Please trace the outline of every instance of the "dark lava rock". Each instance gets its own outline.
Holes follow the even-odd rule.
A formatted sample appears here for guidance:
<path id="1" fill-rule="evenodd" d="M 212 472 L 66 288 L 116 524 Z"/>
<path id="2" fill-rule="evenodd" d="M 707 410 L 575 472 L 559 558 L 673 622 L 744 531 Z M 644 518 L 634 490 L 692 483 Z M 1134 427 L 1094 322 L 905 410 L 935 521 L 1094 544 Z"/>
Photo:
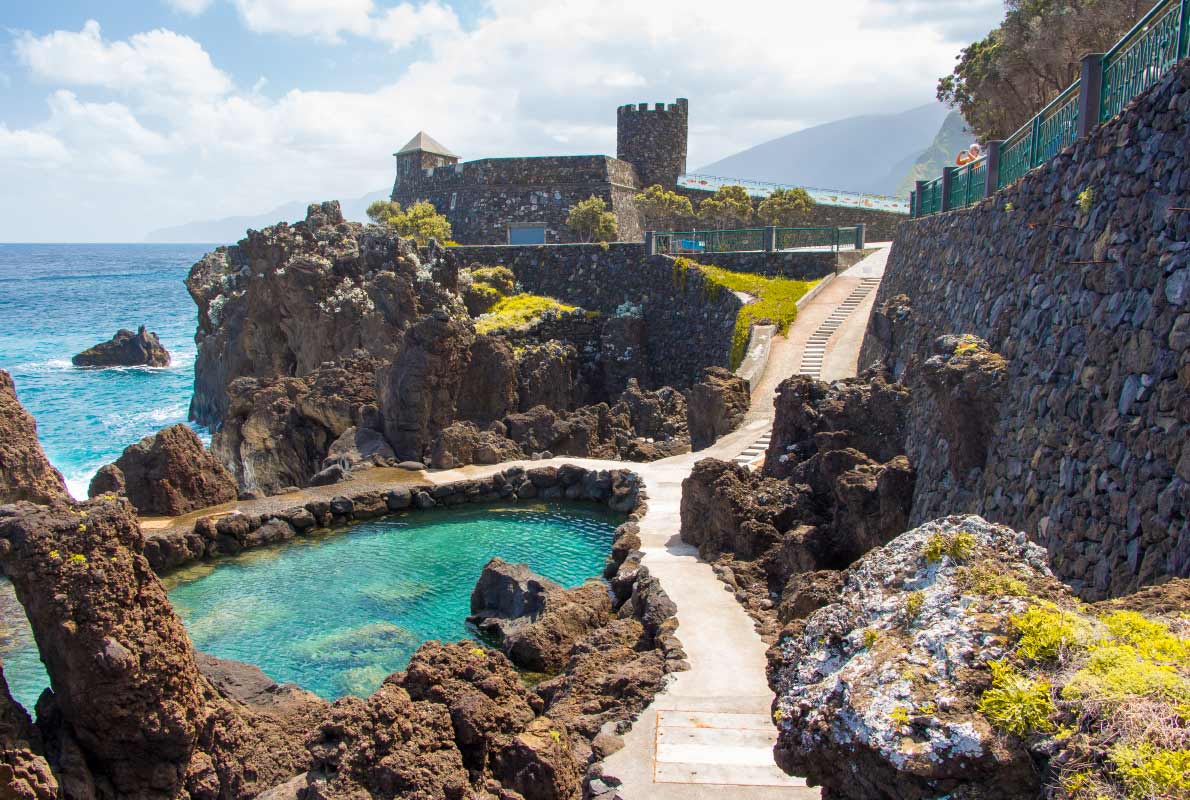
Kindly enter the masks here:
<path id="1" fill-rule="evenodd" d="M 347 471 L 361 465 L 377 465 L 386 464 L 395 457 L 392 449 L 384 439 L 381 433 L 370 428 L 353 426 L 349 428 L 331 444 L 323 461 L 323 468 L 338 465 Z"/>
<path id="2" fill-rule="evenodd" d="M 142 515 L 173 516 L 235 500 L 237 496 L 236 485 L 231 475 L 216 457 L 206 450 L 193 430 L 181 423 L 165 429 L 128 447 L 113 465 L 108 465 L 103 476 L 97 475 L 91 485 L 92 497 L 110 490 L 119 483 L 118 469 L 123 477 L 125 494 Z"/>
<path id="3" fill-rule="evenodd" d="M 17 398 L 14 384 L 8 372 L 0 369 L 0 505 L 22 500 L 42 503 L 70 498 L 62 475 L 50 464 L 37 438 L 37 430 L 35 420 L 21 405 Z"/>
<path id="4" fill-rule="evenodd" d="M 141 325 L 135 334 L 127 329 L 120 329 L 111 340 L 96 345 L 74 356 L 71 361 L 75 366 L 82 367 L 146 366 L 155 367 L 168 367 L 171 362 L 171 356 L 161 343 L 155 333 L 147 331 L 146 327 Z"/>
<path id="5" fill-rule="evenodd" d="M 252 705 L 203 676 L 183 624 L 175 614 L 158 579 L 142 554 L 144 543 L 132 505 L 124 499 L 92 501 L 78 506 L 46 508 L 20 502 L 0 512 L 0 559 L 29 620 L 53 688 L 38 703 L 38 725 L 46 739 L 46 751 L 56 755 L 63 779 L 76 782 L 65 792 L 71 796 L 249 798 L 309 767 L 301 733 L 312 725 L 327 704 L 305 692 L 290 696 L 290 702 Z M 100 795 L 81 790 L 87 785 L 109 787 Z"/>
<path id="6" fill-rule="evenodd" d="M 472 594 L 470 623 L 495 638 L 513 663 L 522 668 L 537 672 L 556 672 L 565 665 L 576 642 L 608 622 L 612 608 L 606 587 L 600 582 L 590 582 L 569 590 L 533 572 L 525 564 L 511 564 L 495 557 L 484 568 Z"/>
<path id="7" fill-rule="evenodd" d="M 688 425 L 692 449 L 696 451 L 710 446 L 722 436 L 732 431 L 742 423 L 750 404 L 750 394 L 747 382 L 725 368 L 714 366 L 705 370 L 701 381 L 692 387 L 688 399 Z"/>

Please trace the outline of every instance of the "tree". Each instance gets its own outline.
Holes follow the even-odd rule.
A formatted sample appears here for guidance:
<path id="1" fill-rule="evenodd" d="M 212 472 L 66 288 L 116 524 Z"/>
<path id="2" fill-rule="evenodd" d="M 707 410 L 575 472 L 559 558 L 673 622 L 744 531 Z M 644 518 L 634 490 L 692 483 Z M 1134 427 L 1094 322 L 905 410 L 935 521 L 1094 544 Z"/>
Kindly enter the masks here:
<path id="1" fill-rule="evenodd" d="M 445 216 L 438 213 L 433 204 L 427 201 L 418 201 L 405 210 L 396 202 L 378 200 L 370 204 L 366 211 L 368 217 L 378 224 L 388 225 L 398 236 L 415 238 L 419 244 L 425 244 L 431 237 L 443 243 L 450 239 L 452 232 L 451 225 Z"/>
<path id="2" fill-rule="evenodd" d="M 780 189 L 775 190 L 758 205 L 757 215 L 766 225 L 792 227 L 807 220 L 813 211 L 814 202 L 808 193 L 804 188 Z"/>
<path id="3" fill-rule="evenodd" d="M 592 196 L 571 207 L 565 224 L 584 242 L 601 241 L 614 241 L 618 233 L 618 228 L 615 214 L 607 210 L 607 203 L 601 198 Z"/>
<path id="4" fill-rule="evenodd" d="M 753 212 L 751 199 L 744 187 L 737 185 L 721 186 L 712 196 L 701 201 L 698 208 L 698 217 L 701 224 L 711 228 L 721 229 L 744 225 L 751 219 Z"/>
<path id="5" fill-rule="evenodd" d="M 1005 20 L 985 38 L 962 49 L 953 73 L 938 80 L 937 98 L 960 110 L 977 140 L 1005 139 L 1064 90 L 1079 76 L 1081 57 L 1088 52 L 1105 52 L 1152 6 L 1152 0 L 1007 0 Z"/>
<path id="6" fill-rule="evenodd" d="M 389 219 L 402 213 L 400 203 L 382 200 L 376 200 L 369 205 L 366 210 L 366 214 L 374 223 L 383 225 L 388 224 Z"/>
<path id="7" fill-rule="evenodd" d="M 634 196 L 642 218 L 642 226 L 647 230 L 672 229 L 685 225 L 686 221 L 694 217 L 693 205 L 688 198 L 673 191 L 666 190 L 657 183 Z"/>

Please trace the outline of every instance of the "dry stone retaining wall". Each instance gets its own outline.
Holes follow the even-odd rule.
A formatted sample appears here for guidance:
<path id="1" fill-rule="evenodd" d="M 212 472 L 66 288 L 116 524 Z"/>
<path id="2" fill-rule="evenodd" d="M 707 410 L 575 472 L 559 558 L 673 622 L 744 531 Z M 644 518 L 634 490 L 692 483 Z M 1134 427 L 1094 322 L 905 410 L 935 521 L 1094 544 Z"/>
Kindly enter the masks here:
<path id="1" fill-rule="evenodd" d="M 907 374 L 934 353 L 934 339 L 945 334 L 975 334 L 1008 360 L 1008 373 L 984 467 L 953 475 L 938 405 L 925 386 L 915 388 L 907 452 L 918 473 L 911 525 L 949 514 L 971 512 L 1027 532 L 1048 549 L 1054 571 L 1087 599 L 1119 595 L 1167 577 L 1190 575 L 1190 215 L 1190 66 L 1184 64 L 1120 115 L 1018 182 L 970 208 L 901 224 L 876 303 L 907 294 L 911 311 L 894 321 L 875 313 L 863 346 L 861 365 L 892 350 L 890 363 L 906 365 Z"/>

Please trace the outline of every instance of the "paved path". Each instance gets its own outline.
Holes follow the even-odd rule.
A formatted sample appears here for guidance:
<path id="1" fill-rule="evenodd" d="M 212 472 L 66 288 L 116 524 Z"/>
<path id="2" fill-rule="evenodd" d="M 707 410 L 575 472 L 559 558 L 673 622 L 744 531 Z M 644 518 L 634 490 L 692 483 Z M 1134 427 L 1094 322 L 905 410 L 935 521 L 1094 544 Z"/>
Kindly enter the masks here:
<path id="1" fill-rule="evenodd" d="M 769 717 L 772 696 L 765 677 L 765 646 L 744 610 L 693 548 L 680 540 L 681 485 L 697 460 L 708 457 L 754 461 L 763 455 L 772 427 L 775 386 L 798 370 L 815 333 L 846 310 L 826 341 L 822 374 L 853 374 L 858 347 L 875 292 L 868 288 L 858 304 L 851 296 L 882 273 L 886 251 L 878 252 L 836 277 L 805 305 L 786 336 L 774 338 L 769 361 L 753 390 L 751 407 L 742 426 L 707 449 L 650 463 L 629 463 L 570 458 L 518 463 L 528 467 L 573 463 L 596 468 L 630 468 L 642 477 L 648 496 L 648 512 L 639 524 L 644 563 L 676 604 L 679 637 L 692 669 L 675 674 L 625 737 L 625 747 L 605 760 L 605 772 L 622 780 L 619 792 L 625 800 L 709 800 L 713 798 L 752 800 L 800 800 L 820 797 L 820 792 L 776 768 L 771 754 L 777 735 Z M 377 483 L 416 480 L 444 483 L 488 474 L 511 466 L 507 463 L 427 473 L 369 470 L 360 479 Z M 234 504 L 247 512 L 255 505 L 293 505 L 298 497 L 288 496 Z M 303 491 L 300 498 L 336 491 L 337 486 Z M 146 527 L 164 529 L 179 520 L 153 520 Z"/>

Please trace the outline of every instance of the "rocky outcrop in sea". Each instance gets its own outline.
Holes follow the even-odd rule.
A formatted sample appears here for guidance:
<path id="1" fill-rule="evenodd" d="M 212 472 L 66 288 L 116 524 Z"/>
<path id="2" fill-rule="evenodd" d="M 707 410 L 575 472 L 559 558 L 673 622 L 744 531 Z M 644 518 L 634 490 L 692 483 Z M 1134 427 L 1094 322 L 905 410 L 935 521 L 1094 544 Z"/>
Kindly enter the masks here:
<path id="1" fill-rule="evenodd" d="M 74 356 L 71 363 L 78 367 L 107 367 L 130 366 L 167 367 L 171 364 L 171 355 L 161 343 L 156 333 L 148 331 L 142 324 L 135 333 L 126 329 L 121 329 L 109 341 L 100 343 Z"/>

